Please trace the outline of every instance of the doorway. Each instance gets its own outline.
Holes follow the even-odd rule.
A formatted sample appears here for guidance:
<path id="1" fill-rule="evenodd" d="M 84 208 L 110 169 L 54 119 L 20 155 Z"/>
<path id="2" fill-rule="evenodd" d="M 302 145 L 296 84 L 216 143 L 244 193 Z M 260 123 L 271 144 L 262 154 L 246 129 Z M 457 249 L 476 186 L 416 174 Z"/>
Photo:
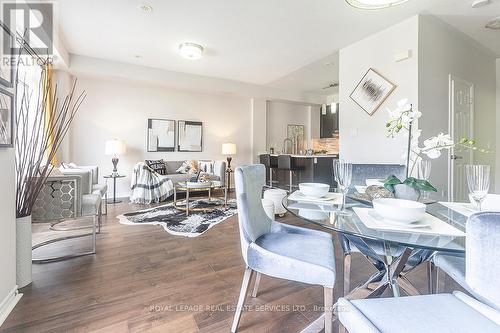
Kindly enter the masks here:
<path id="1" fill-rule="evenodd" d="M 460 141 L 462 137 L 474 138 L 473 128 L 474 112 L 474 84 L 453 75 L 449 75 L 449 132 L 455 143 Z M 473 151 L 463 147 L 457 146 L 449 150 L 448 171 L 448 201 L 455 201 L 468 202 L 468 191 L 464 165 L 473 163 Z"/>

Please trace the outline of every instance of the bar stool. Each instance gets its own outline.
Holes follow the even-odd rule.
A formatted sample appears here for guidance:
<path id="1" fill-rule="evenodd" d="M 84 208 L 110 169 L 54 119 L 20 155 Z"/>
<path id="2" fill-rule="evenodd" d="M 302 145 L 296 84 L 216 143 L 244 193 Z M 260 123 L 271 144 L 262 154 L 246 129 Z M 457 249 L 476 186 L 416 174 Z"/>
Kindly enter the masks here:
<path id="1" fill-rule="evenodd" d="M 297 185 L 293 185 L 293 175 L 297 173 L 296 172 L 304 169 L 303 167 L 297 166 L 292 163 L 292 156 L 290 155 L 279 155 L 278 158 L 278 169 L 281 170 L 289 171 L 289 193 L 293 192 L 293 188 L 297 188 L 298 186 Z"/>
<path id="2" fill-rule="evenodd" d="M 262 154 L 264 155 L 260 155 L 260 161 L 269 171 L 269 181 L 268 186 L 269 188 L 273 188 L 273 184 L 279 182 L 273 180 L 273 175 L 275 171 L 278 167 L 278 159 L 276 156 L 272 156 L 269 154 Z"/>

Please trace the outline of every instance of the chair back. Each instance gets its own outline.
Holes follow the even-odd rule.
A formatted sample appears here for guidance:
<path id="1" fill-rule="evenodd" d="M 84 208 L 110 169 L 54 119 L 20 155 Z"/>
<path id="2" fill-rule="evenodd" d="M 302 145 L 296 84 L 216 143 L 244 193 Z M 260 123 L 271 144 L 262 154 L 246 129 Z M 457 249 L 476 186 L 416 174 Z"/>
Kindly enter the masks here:
<path id="1" fill-rule="evenodd" d="M 386 179 L 389 175 L 394 175 L 402 180 L 405 176 L 406 170 L 406 165 L 390 164 L 353 164 L 351 186 L 361 186 L 366 185 L 366 179 Z"/>
<path id="2" fill-rule="evenodd" d="M 261 199 L 262 189 L 265 184 L 265 167 L 261 164 L 253 164 L 255 165 L 241 166 L 235 169 L 235 183 L 241 243 L 242 247 L 242 251 L 245 262 L 247 262 L 247 249 L 249 245 L 262 235 L 270 232 L 272 221 L 267 215 L 264 210 Z"/>
<path id="3" fill-rule="evenodd" d="M 271 158 L 270 154 L 263 154 L 259 156 L 260 159 L 260 163 L 264 165 L 264 166 L 268 168 L 271 167 Z"/>
<path id="4" fill-rule="evenodd" d="M 498 310 L 500 310 L 500 261 L 498 258 L 500 251 L 500 212 L 483 212 L 472 215 L 468 220 L 466 226 L 466 282 L 470 287 L 482 300 Z"/>
<path id="5" fill-rule="evenodd" d="M 278 158 L 278 169 L 281 169 L 288 170 L 292 169 L 292 160 L 291 155 L 279 155 Z"/>

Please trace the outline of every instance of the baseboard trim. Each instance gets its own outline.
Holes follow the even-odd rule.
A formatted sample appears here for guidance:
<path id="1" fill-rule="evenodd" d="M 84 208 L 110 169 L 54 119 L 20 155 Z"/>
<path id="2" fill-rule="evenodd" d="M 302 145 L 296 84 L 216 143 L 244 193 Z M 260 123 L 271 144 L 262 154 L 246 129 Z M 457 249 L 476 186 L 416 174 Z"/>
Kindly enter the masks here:
<path id="1" fill-rule="evenodd" d="M 18 292 L 18 287 L 17 284 L 1 302 L 0 305 L 0 326 L 2 325 L 7 318 L 10 313 L 18 302 L 22 296 L 23 294 Z"/>

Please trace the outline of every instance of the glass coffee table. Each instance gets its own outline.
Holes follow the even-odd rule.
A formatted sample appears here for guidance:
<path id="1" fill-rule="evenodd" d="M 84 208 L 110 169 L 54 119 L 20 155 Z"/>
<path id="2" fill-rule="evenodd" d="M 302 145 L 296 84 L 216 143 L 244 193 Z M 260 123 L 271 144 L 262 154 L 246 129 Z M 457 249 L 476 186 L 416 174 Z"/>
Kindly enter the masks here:
<path id="1" fill-rule="evenodd" d="M 183 181 L 175 184 L 174 189 L 174 207 L 179 210 L 186 212 L 186 216 L 188 216 L 190 211 L 201 211 L 206 212 L 211 211 L 217 208 L 222 208 L 227 209 L 227 187 L 221 181 L 199 182 L 195 182 Z M 212 201 L 212 191 L 216 189 L 222 189 L 224 193 L 224 197 L 221 204 L 210 205 L 210 207 L 194 207 L 190 208 L 190 193 L 204 191 L 208 192 L 208 196 L 202 198 L 208 199 L 208 203 Z M 182 200 L 177 200 L 177 196 L 178 192 L 185 192 L 186 197 Z"/>

